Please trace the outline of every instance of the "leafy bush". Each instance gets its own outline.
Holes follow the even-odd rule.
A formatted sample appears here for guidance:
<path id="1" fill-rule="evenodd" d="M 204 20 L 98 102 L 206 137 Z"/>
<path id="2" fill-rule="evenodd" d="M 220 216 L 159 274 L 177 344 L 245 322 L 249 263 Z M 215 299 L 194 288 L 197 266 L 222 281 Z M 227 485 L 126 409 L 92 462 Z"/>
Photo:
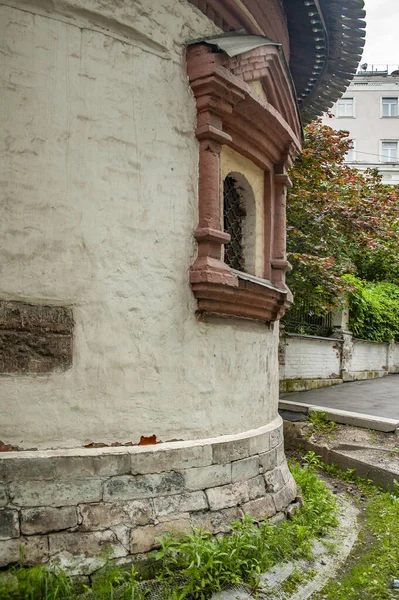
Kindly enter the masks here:
<path id="1" fill-rule="evenodd" d="M 380 342 L 395 340 L 399 340 L 399 286 L 392 283 L 384 282 L 372 283 L 363 281 L 351 275 L 345 275 L 344 279 L 352 285 L 352 291 L 348 293 L 350 312 L 350 329 L 357 338 Z"/>
<path id="2" fill-rule="evenodd" d="M 287 282 L 297 300 L 312 305 L 319 315 L 339 304 L 342 294 L 348 290 L 348 284 L 341 275 L 355 272 L 364 279 L 375 281 L 386 280 L 399 283 L 399 187 L 385 185 L 376 170 L 361 172 L 348 166 L 345 162 L 345 154 L 352 144 L 346 131 L 336 131 L 316 121 L 306 127 L 304 149 L 289 172 L 293 185 L 287 197 L 287 245 L 288 259 L 294 267 L 292 272 L 287 274 Z"/>

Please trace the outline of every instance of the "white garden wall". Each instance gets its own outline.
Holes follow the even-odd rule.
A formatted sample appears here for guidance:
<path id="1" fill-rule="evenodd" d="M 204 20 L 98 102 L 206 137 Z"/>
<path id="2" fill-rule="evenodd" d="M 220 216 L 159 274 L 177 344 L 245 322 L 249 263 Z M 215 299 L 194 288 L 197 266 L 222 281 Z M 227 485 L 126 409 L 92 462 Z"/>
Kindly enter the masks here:
<path id="1" fill-rule="evenodd" d="M 339 340 L 292 334 L 285 339 L 286 347 L 284 365 L 280 365 L 281 371 L 281 378 L 286 379 L 304 378 L 308 379 L 317 378 L 338 378 L 340 371 L 340 363 L 341 345 L 343 343 Z"/>
<path id="2" fill-rule="evenodd" d="M 353 348 L 350 368 L 348 370 L 348 378 L 353 379 L 359 379 L 383 376 L 388 373 L 388 355 L 389 343 L 376 343 L 363 340 L 353 339 Z"/>
<path id="3" fill-rule="evenodd" d="M 399 372 L 399 344 L 377 343 L 356 339 L 349 334 L 344 334 L 342 339 L 332 338 L 325 338 L 313 336 L 286 333 L 281 336 L 279 352 L 280 374 L 280 391 L 298 391 L 320 387 L 353 380 L 369 379 Z"/>
<path id="4" fill-rule="evenodd" d="M 399 373 L 399 344 L 393 344 L 390 349 L 391 351 L 390 353 L 389 370 L 390 373 Z"/>

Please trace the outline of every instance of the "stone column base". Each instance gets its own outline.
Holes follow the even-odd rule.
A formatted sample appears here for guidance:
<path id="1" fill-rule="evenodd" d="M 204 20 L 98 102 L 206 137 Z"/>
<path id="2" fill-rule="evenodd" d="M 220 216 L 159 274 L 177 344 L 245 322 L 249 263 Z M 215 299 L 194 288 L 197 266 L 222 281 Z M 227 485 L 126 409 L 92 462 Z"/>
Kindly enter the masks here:
<path id="1" fill-rule="evenodd" d="M 168 531 L 177 535 L 188 532 L 194 527 L 201 527 L 215 534 L 226 532 L 230 523 L 248 513 L 260 520 L 282 513 L 296 497 L 296 487 L 285 460 L 281 417 L 266 426 L 239 434 L 201 440 L 166 443 L 150 446 L 38 451 L 7 452 L 0 456 L 0 527 L 0 567 L 18 562 L 22 545 L 26 564 L 57 563 L 72 574 L 89 574 L 112 558 L 137 558 L 160 545 L 157 539 Z"/>

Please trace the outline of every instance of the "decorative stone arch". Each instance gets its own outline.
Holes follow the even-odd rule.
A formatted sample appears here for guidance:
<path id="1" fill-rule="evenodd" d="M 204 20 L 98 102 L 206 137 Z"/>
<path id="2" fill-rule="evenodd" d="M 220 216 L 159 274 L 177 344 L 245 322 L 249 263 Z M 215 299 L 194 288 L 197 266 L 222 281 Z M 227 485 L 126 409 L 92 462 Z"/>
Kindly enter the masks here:
<path id="1" fill-rule="evenodd" d="M 188 76 L 196 100 L 197 110 L 197 123 L 196 136 L 199 142 L 199 222 L 195 234 L 198 245 L 198 256 L 190 270 L 190 282 L 198 303 L 198 312 L 253 319 L 269 322 L 279 319 L 286 311 L 293 299 L 285 283 L 285 272 L 291 268 L 286 259 L 285 208 L 286 189 L 290 184 L 286 171 L 292 164 L 301 147 L 301 127 L 289 72 L 277 46 L 270 43 L 232 58 L 212 44 L 201 42 L 189 47 L 187 53 Z M 230 241 L 230 235 L 223 230 L 220 177 L 221 153 L 225 146 L 249 161 L 262 171 L 264 181 L 263 216 L 264 248 L 262 269 L 255 276 L 231 268 L 223 261 L 223 245 Z"/>

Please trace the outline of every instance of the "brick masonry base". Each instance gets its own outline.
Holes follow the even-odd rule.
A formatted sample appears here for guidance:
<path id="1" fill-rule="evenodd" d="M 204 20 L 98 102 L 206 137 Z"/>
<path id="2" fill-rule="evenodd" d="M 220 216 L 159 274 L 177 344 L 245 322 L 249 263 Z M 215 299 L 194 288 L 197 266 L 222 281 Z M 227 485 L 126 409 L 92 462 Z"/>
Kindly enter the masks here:
<path id="1" fill-rule="evenodd" d="M 258 519 L 279 518 L 296 497 L 296 486 L 287 466 L 283 444 L 282 421 L 280 416 L 267 426 L 240 434 L 196 441 L 165 443 L 152 446 L 62 450 L 6 452 L 0 458 L 0 566 L 4 567 L 18 561 L 22 546 L 26 564 L 57 563 L 73 575 L 89 574 L 102 566 L 109 559 L 129 560 L 139 558 L 159 545 L 158 538 L 167 532 L 177 535 L 188 532 L 194 527 L 201 527 L 216 534 L 226 532 L 231 522 L 247 513 Z"/>

